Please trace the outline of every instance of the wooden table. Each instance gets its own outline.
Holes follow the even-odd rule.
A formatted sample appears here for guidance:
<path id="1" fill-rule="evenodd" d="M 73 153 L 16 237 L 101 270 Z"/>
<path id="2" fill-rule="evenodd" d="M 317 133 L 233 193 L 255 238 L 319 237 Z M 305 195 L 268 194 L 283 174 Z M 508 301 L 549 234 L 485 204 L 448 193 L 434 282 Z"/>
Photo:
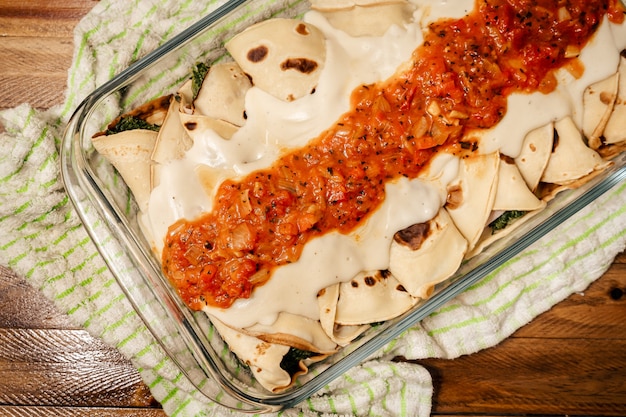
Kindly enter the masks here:
<path id="1" fill-rule="evenodd" d="M 626 254 L 620 254 L 607 273 L 581 294 L 575 294 L 519 331 L 496 347 L 454 360 L 419 360 L 434 376 L 433 414 L 450 416 L 471 415 L 626 415 Z M 116 351 L 75 326 L 46 299 L 19 277 L 0 267 L 0 416 L 164 416 L 163 412 L 139 377 L 134 367 Z M 67 72 L 73 52 L 72 31 L 77 21 L 96 4 L 96 0 L 0 0 L 0 108 L 9 108 L 26 101 L 37 108 L 46 108 L 62 102 Z"/>

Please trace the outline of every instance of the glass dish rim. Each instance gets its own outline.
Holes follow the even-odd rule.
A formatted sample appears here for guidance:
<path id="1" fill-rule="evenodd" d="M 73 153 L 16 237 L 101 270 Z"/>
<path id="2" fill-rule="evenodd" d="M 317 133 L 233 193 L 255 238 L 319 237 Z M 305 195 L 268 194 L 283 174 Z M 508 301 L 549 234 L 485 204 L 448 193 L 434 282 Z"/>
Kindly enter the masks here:
<path id="1" fill-rule="evenodd" d="M 205 346 L 197 340 L 196 331 L 189 313 L 176 298 L 165 300 L 175 304 L 180 313 L 177 321 L 182 325 L 179 330 L 187 342 L 196 345 L 193 349 L 208 357 L 208 377 L 216 382 L 233 397 L 253 407 L 258 407 L 250 412 L 276 411 L 293 406 L 303 401 L 349 369 L 365 360 L 392 340 L 463 291 L 476 283 L 535 242 L 606 192 L 626 179 L 626 152 L 614 158 L 618 163 L 580 188 L 560 193 L 552 211 L 546 209 L 521 228 L 527 231 L 511 243 L 507 238 L 497 241 L 491 247 L 489 251 L 474 258 L 463 267 L 470 270 L 450 278 L 428 299 L 408 312 L 386 323 L 381 330 L 330 367 L 304 384 L 284 393 L 255 397 L 241 391 L 221 375 Z M 127 68 L 118 75 L 95 90 L 79 104 L 68 122 L 61 145 L 61 177 L 70 198 L 85 228 L 137 313 L 169 357 L 176 361 L 159 339 L 158 335 L 137 307 L 137 303 L 116 270 L 112 267 L 84 213 L 84 203 L 78 193 L 85 191 L 88 201 L 105 221 L 111 235 L 130 247 L 133 254 L 144 258 L 143 262 L 160 272 L 160 268 L 142 245 L 138 236 L 134 236 L 124 217 L 102 190 L 93 172 L 89 169 L 80 145 L 86 122 L 91 112 L 111 93 L 128 84 L 162 59 L 251 0 L 230 0 Z M 160 295 L 167 298 L 172 298 L 172 293 Z M 568 197 L 564 194 L 569 192 L 569 203 L 563 203 Z M 183 374 L 187 372 L 176 363 Z M 202 368 L 206 375 L 206 364 Z M 146 283 L 151 280 L 145 276 Z"/>

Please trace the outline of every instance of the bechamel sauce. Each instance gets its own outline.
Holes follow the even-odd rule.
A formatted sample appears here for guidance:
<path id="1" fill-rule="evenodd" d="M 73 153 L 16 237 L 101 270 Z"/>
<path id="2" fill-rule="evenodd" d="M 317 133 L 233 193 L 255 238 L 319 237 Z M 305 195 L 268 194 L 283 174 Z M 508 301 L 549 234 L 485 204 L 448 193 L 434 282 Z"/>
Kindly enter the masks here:
<path id="1" fill-rule="evenodd" d="M 278 313 L 285 311 L 319 320 L 319 313 L 316 296 L 321 289 L 336 283 L 349 280 L 362 271 L 386 269 L 389 264 L 389 249 L 394 233 L 413 224 L 429 220 L 436 215 L 446 198 L 446 185 L 457 176 L 459 162 L 455 156 L 441 154 L 432 165 L 428 175 L 433 181 L 400 179 L 396 182 L 387 184 L 385 201 L 366 223 L 349 235 L 333 232 L 314 239 L 305 246 L 298 262 L 276 268 L 268 284 L 255 288 L 253 298 L 237 300 L 229 309 L 206 308 L 211 314 L 235 326 L 246 327 L 255 323 L 270 324 L 274 322 Z"/>
<path id="2" fill-rule="evenodd" d="M 578 79 L 574 79 L 567 70 L 561 69 L 556 73 L 559 84 L 556 90 L 549 94 L 544 94 L 537 92 L 530 94 L 512 94 L 508 99 L 508 107 L 504 118 L 493 128 L 489 131 L 485 132 L 481 143 L 485 152 L 491 152 L 499 149 L 503 153 L 514 158 L 519 154 L 524 138 L 528 131 L 564 117 L 570 114 L 579 128 L 582 129 L 582 103 L 584 89 L 591 84 L 604 79 L 616 72 L 619 62 L 619 52 L 626 47 L 626 34 L 625 25 L 616 25 L 609 22 L 605 15 L 604 21 L 578 57 L 585 69 L 583 75 Z"/>
<path id="3" fill-rule="evenodd" d="M 197 140 L 183 160 L 174 161 L 164 168 L 161 185 L 152 191 L 146 224 L 154 236 L 157 249 L 161 249 L 168 226 L 183 217 L 191 219 L 211 209 L 211 196 L 205 194 L 196 173 L 198 164 L 208 165 L 231 176 L 239 176 L 270 165 L 284 148 L 302 146 L 332 124 L 339 115 L 349 110 L 350 92 L 360 84 L 373 82 L 390 77 L 422 42 L 420 24 L 412 24 L 405 28 L 393 27 L 382 37 L 353 38 L 331 27 L 319 13 L 309 11 L 304 19 L 319 28 L 326 35 L 327 59 L 315 93 L 292 102 L 283 102 L 253 86 L 246 96 L 247 123 L 228 141 L 206 131 L 206 140 Z M 316 238 L 306 245 L 299 261 L 276 269 L 268 283 L 255 289 L 252 298 L 238 300 L 228 309 L 207 307 L 206 311 L 232 326 L 247 327 L 256 323 L 271 324 L 281 310 L 319 319 L 316 297 L 319 290 L 335 283 L 348 280 L 361 271 L 388 268 L 389 245 L 394 233 L 410 225 L 432 219 L 445 201 L 446 185 L 457 176 L 458 160 L 450 155 L 442 154 L 435 158 L 422 179 L 402 179 L 386 185 L 386 200 L 365 224 L 349 235 L 332 233 Z M 626 25 L 613 25 L 606 18 L 598 32 L 579 56 L 586 70 L 580 79 L 575 80 L 562 69 L 558 79 L 563 82 L 553 93 L 514 94 L 509 96 L 507 113 L 500 123 L 482 135 L 481 146 L 484 152 L 499 150 L 513 158 L 519 153 L 523 139 L 528 131 L 569 114 L 580 124 L 582 117 L 582 93 L 585 87 L 608 76 L 617 70 L 619 52 L 626 47 Z M 460 18 L 473 9 L 474 0 L 412 0 L 418 7 L 413 20 L 425 24 L 442 17 Z"/>
<path id="4" fill-rule="evenodd" d="M 162 177 L 169 178 L 153 190 L 150 198 L 148 218 L 143 219 L 153 234 L 156 248 L 160 251 L 169 226 L 182 217 L 192 219 L 211 209 L 211 196 L 204 196 L 197 179 L 196 168 L 201 164 L 225 170 L 232 176 L 245 174 L 269 166 L 285 148 L 302 146 L 335 122 L 339 116 L 350 109 L 350 94 L 359 85 L 390 77 L 403 62 L 407 61 L 416 47 L 422 43 L 422 32 L 416 24 L 404 29 L 393 27 L 383 37 L 351 37 L 331 26 L 319 13 L 311 12 L 306 14 L 306 20 L 320 29 L 326 35 L 326 61 L 315 93 L 291 102 L 284 102 L 253 86 L 246 95 L 246 124 L 229 140 L 224 140 L 213 132 L 205 131 L 206 140 L 196 141 L 183 160 L 172 161 L 169 166 L 164 167 Z"/>

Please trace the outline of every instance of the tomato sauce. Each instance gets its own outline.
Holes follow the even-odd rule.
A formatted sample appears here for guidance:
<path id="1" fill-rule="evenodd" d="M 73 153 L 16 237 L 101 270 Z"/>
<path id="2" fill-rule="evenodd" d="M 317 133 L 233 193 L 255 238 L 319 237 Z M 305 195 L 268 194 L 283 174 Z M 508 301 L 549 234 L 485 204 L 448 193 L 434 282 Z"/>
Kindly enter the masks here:
<path id="1" fill-rule="evenodd" d="M 275 267 L 297 261 L 306 242 L 319 235 L 333 231 L 347 233 L 353 230 L 379 206 L 385 197 L 385 183 L 401 177 L 415 178 L 440 147 L 462 143 L 472 130 L 493 127 L 506 113 L 507 96 L 514 92 L 551 92 L 556 86 L 555 70 L 565 66 L 575 75 L 584 70 L 575 58 L 606 15 L 619 24 L 625 16 L 619 0 L 478 0 L 474 11 L 461 19 L 434 22 L 408 64 L 389 80 L 356 89 L 352 95 L 352 110 L 341 116 L 335 124 L 304 147 L 285 154 L 270 168 L 253 173 L 242 179 L 224 181 L 217 191 L 213 211 L 195 220 L 182 220 L 171 226 L 164 247 L 162 261 L 164 271 L 186 303 L 193 309 L 200 309 L 206 304 L 227 309 L 236 299 L 249 297 L 255 287 L 266 283 Z"/>

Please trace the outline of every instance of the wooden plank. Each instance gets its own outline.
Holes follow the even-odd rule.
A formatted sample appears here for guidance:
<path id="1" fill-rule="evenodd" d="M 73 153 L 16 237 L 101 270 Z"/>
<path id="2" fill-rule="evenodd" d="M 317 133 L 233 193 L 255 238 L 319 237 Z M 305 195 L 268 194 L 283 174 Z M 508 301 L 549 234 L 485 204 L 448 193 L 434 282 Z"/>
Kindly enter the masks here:
<path id="1" fill-rule="evenodd" d="M 73 31 L 78 21 L 97 4 L 97 0 L 70 0 L 58 1 L 36 0 L 0 0 L 0 37 L 3 37 L 0 47 L 0 87 L 4 93 L 0 95 L 0 109 L 10 108 L 22 103 L 28 103 L 35 108 L 46 109 L 63 102 L 63 93 L 66 89 L 67 71 L 71 62 L 73 50 Z"/>
<path id="2" fill-rule="evenodd" d="M 40 415 L 44 416 L 67 415 L 120 415 L 147 416 L 160 415 L 159 407 L 143 382 L 134 366 L 115 349 L 76 326 L 37 290 L 8 269 L 0 266 L 0 404 L 11 405 L 0 409 L 0 415 Z M 97 409 L 94 414 L 88 414 L 89 406 L 126 407 L 151 407 L 156 414 L 148 413 L 138 410 L 136 414 L 113 413 L 114 408 Z"/>
<path id="3" fill-rule="evenodd" d="M 55 329 L 77 329 L 68 317 L 57 310 L 53 302 L 44 297 L 41 293 L 7 268 L 0 266 L 0 328 L 8 329 L 12 328 Z"/>
<path id="4" fill-rule="evenodd" d="M 617 256 L 615 261 L 604 276 L 590 285 L 583 293 L 572 295 L 495 347 L 453 360 L 430 359 L 416 362 L 426 366 L 432 375 L 434 384 L 433 415 L 503 415 L 514 414 L 623 415 L 626 407 L 626 297 L 626 257 L 624 252 Z"/>
<path id="5" fill-rule="evenodd" d="M 29 407 L 20 407 L 0 405 L 0 416 L 7 417 L 165 417 L 166 415 L 163 410 L 159 409 L 122 408 L 102 407 L 91 407 L 87 408 L 77 407 L 47 407 L 43 406 Z"/>
<path id="6" fill-rule="evenodd" d="M 71 39 L 63 38 L 39 38 L 35 39 L 24 37 L 7 37 L 0 44 L 0 55 L 2 59 L 0 63 L 0 89 L 4 92 L 0 96 L 0 108 L 9 108 L 21 103 L 28 103 L 34 107 L 46 109 L 63 102 L 67 83 L 67 72 L 71 62 L 73 51 L 73 45 Z"/>
<path id="7" fill-rule="evenodd" d="M 75 26 L 82 17 L 97 4 L 97 0 L 66 0 L 60 1 L 38 0 L 0 0 L 0 36 L 14 35 L 18 36 L 59 37 L 71 37 Z"/>
<path id="8" fill-rule="evenodd" d="M 8 37 L 2 41 L 3 60 L 0 68 L 3 74 L 31 75 L 33 77 L 38 77 L 44 75 L 56 75 L 60 73 L 65 74 L 69 66 L 72 57 L 74 46 L 71 38 L 40 38 L 18 37 Z"/>
<path id="9" fill-rule="evenodd" d="M 433 414 L 454 414 L 462 413 L 499 415 L 514 414 L 623 415 L 626 408 L 626 340 L 603 341 L 579 339 L 553 339 L 545 338 L 540 341 L 524 338 L 506 340 L 499 346 L 453 360 L 432 359 L 417 361 L 428 369 L 433 377 L 434 391 Z"/>
<path id="10" fill-rule="evenodd" d="M 62 104 L 64 100 L 63 91 L 65 91 L 66 81 L 66 75 L 54 75 L 38 76 L 36 79 L 29 76 L 16 76 L 0 74 L 0 88 L 5 89 L 7 93 L 20 98 L 20 102 L 16 104 L 14 99 L 7 98 L 5 95 L 0 96 L 0 110 L 12 108 L 22 103 L 26 103 L 37 109 L 47 109 L 56 105 Z M 3 53 L 0 47 L 0 56 Z"/>
<path id="11" fill-rule="evenodd" d="M 0 404 L 29 406 L 34 405 L 67 406 L 156 407 L 157 404 L 132 364 L 117 351 L 91 336 L 84 330 L 24 329 L 0 329 Z"/>

